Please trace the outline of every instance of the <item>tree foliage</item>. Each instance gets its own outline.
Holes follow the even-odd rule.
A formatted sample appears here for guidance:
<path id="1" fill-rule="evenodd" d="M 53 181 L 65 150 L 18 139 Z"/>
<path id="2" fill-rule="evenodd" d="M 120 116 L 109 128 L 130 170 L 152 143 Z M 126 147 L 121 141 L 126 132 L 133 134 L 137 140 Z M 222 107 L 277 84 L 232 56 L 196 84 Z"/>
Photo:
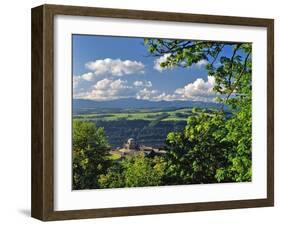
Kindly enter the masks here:
<path id="1" fill-rule="evenodd" d="M 94 123 L 80 121 L 75 119 L 73 122 L 73 189 L 84 189 L 99 188 L 98 181 L 99 176 L 105 172 L 108 167 L 108 162 L 107 158 L 109 154 L 110 147 L 105 137 L 104 132 L 102 128 L 97 128 Z"/>
<path id="2" fill-rule="evenodd" d="M 161 185 L 162 178 L 164 174 L 165 167 L 160 158 L 155 157 L 154 159 L 148 158 L 142 153 L 139 154 L 132 157 L 128 157 L 123 163 L 125 169 L 124 173 L 125 183 L 126 188 L 127 187 L 152 186 Z"/>
<path id="3" fill-rule="evenodd" d="M 225 126 L 225 118 L 223 114 L 219 113 L 212 115 L 201 111 L 198 115 L 189 117 L 187 124 L 183 132 L 172 132 L 168 134 L 167 139 L 169 150 L 166 157 L 168 164 L 168 172 L 166 176 L 167 183 L 172 184 L 208 183 L 212 183 L 217 182 L 216 175 L 217 169 L 226 167 L 228 163 L 226 153 L 232 147 L 232 143 L 224 139 L 227 133 Z"/>
<path id="4" fill-rule="evenodd" d="M 141 152 L 132 156 L 128 156 L 120 163 L 116 163 L 108 170 L 107 174 L 101 176 L 99 180 L 100 185 L 105 188 L 126 187 L 135 187 L 150 186 L 154 186 L 161 185 L 162 181 L 162 177 L 164 176 L 165 170 L 165 164 L 162 158 L 160 157 L 149 158 L 144 155 L 145 154 Z"/>
<path id="5" fill-rule="evenodd" d="M 252 127 L 251 106 L 252 84 L 251 80 L 252 68 L 251 55 L 252 49 L 250 43 L 236 43 L 201 41 L 171 40 L 155 39 L 145 39 L 144 42 L 147 46 L 150 53 L 155 56 L 162 56 L 166 53 L 166 61 L 161 63 L 161 67 L 165 68 L 169 68 L 177 66 L 187 68 L 196 63 L 203 60 L 207 62 L 206 67 L 209 76 L 213 76 L 215 80 L 214 90 L 218 95 L 217 101 L 222 102 L 222 110 L 211 116 L 205 113 L 190 117 L 187 122 L 187 126 L 182 133 L 168 133 L 167 142 L 169 150 L 168 160 L 169 164 L 169 174 L 165 179 L 171 183 L 195 183 L 233 181 L 251 181 L 251 135 Z M 225 106 L 233 111 L 230 118 L 227 117 L 223 110 Z"/>

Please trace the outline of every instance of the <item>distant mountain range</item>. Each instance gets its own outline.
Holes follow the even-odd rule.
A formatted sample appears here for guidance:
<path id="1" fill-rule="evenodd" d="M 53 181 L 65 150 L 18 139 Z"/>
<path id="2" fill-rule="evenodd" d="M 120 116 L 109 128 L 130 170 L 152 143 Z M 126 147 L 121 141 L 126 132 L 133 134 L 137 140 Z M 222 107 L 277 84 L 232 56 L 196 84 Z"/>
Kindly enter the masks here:
<path id="1" fill-rule="evenodd" d="M 142 100 L 131 98 L 122 99 L 103 101 L 98 101 L 82 99 L 73 99 L 73 113 L 75 114 L 84 112 L 88 112 L 91 110 L 115 109 L 141 109 L 150 108 L 148 109 L 155 108 L 182 108 L 187 107 L 191 108 L 195 107 L 200 108 L 221 108 L 221 104 L 216 103 L 212 102 L 192 101 L 156 101 Z"/>

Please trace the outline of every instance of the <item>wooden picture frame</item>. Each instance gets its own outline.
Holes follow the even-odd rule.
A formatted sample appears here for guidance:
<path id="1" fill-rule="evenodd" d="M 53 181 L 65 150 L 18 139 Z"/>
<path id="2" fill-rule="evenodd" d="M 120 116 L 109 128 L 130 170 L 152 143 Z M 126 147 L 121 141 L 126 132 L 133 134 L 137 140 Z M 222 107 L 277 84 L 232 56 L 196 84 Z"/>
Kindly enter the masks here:
<path id="1" fill-rule="evenodd" d="M 45 221 L 58 220 L 90 218 L 153 214 L 173 213 L 178 212 L 199 211 L 229 209 L 274 206 L 274 21 L 270 19 L 250 18 L 177 13 L 159 12 L 117 9 L 84 7 L 53 5 L 43 5 L 32 9 L 32 118 L 32 188 L 31 213 L 32 217 Z M 54 15 L 86 16 L 91 17 L 120 18 L 160 21 L 167 21 L 212 24 L 223 25 L 233 25 L 263 27 L 267 29 L 267 161 L 267 198 L 229 201 L 204 202 L 196 203 L 183 203 L 163 205 L 144 206 L 90 209 L 81 209 L 65 211 L 54 211 L 54 155 L 53 150 L 54 140 L 53 136 L 54 130 L 54 39 Z"/>

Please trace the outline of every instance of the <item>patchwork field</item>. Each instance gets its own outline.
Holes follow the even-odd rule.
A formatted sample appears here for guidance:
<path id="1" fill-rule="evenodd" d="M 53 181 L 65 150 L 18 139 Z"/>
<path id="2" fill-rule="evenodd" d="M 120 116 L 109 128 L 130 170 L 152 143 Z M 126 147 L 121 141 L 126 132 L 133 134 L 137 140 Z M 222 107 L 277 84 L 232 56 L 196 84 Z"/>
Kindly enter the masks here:
<path id="1" fill-rule="evenodd" d="M 83 120 L 95 122 L 97 126 L 104 128 L 107 137 L 113 148 L 120 147 L 131 137 L 135 139 L 140 144 L 156 147 L 161 147 L 165 146 L 165 141 L 166 137 L 169 132 L 182 130 L 186 124 L 187 118 L 193 114 L 191 108 L 182 108 L 178 109 L 136 109 L 138 110 L 127 109 L 103 110 L 103 112 L 98 111 L 88 114 L 73 115 L 75 120 Z"/>
<path id="2" fill-rule="evenodd" d="M 100 121 L 100 120 L 105 121 L 127 120 L 139 120 L 156 121 L 154 120 L 161 121 L 186 121 L 187 117 L 193 114 L 191 108 L 185 108 L 181 109 L 168 109 L 170 110 L 156 109 L 151 110 L 145 109 L 141 109 L 133 111 L 131 110 L 123 110 L 119 112 L 114 112 L 100 113 L 100 112 L 89 114 L 85 114 L 75 115 L 74 118 L 75 119 L 89 120 Z"/>

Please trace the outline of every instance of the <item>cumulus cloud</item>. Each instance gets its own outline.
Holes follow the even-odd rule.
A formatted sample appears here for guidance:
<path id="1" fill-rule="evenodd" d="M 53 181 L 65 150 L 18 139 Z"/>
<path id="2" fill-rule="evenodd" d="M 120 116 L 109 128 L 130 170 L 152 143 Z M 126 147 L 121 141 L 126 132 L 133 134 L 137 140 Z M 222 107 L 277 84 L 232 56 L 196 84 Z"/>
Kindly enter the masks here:
<path id="1" fill-rule="evenodd" d="M 104 79 L 99 81 L 94 85 L 94 88 L 99 90 L 116 89 L 122 89 L 127 88 L 126 83 L 128 82 L 120 79 L 116 80 Z"/>
<path id="2" fill-rule="evenodd" d="M 162 63 L 166 62 L 167 60 L 171 55 L 170 53 L 166 54 L 165 54 L 154 61 L 154 69 L 160 72 L 163 72 L 161 71 L 168 69 L 173 67 L 162 67 L 161 64 Z"/>
<path id="3" fill-rule="evenodd" d="M 144 73 L 144 69 L 145 67 L 143 63 L 138 61 L 125 60 L 117 59 L 105 58 L 107 59 L 101 59 L 94 61 L 89 62 L 85 64 L 86 68 L 93 72 L 96 76 L 103 75 L 121 76 L 126 75 L 140 73 Z"/>
<path id="4" fill-rule="evenodd" d="M 78 76 L 74 75 L 73 78 L 73 91 L 74 95 L 78 93 L 85 92 L 85 91 L 90 89 L 92 85 L 93 75 L 94 74 L 90 72 Z"/>
<path id="5" fill-rule="evenodd" d="M 204 59 L 201 60 L 194 64 L 195 67 L 200 68 L 206 66 L 208 63 L 208 61 Z"/>
<path id="6" fill-rule="evenodd" d="M 132 84 L 134 84 L 134 86 L 139 87 L 152 87 L 152 85 L 151 81 L 136 81 Z"/>
<path id="7" fill-rule="evenodd" d="M 205 81 L 201 78 L 196 79 L 194 82 L 186 84 L 183 88 L 179 88 L 177 89 L 172 93 L 161 92 L 158 90 L 153 89 L 145 88 L 137 92 L 136 97 L 137 99 L 141 99 L 155 101 L 159 101 L 163 100 L 168 101 L 182 100 L 197 101 L 212 102 L 216 99 L 214 98 L 218 95 L 213 91 L 214 84 L 215 86 L 215 81 L 214 77 L 210 76 L 208 76 L 207 81 Z"/>
<path id="8" fill-rule="evenodd" d="M 136 97 L 137 99 L 148 100 L 155 100 L 155 97 L 159 95 L 159 91 L 158 90 L 154 90 L 146 88 L 145 88 L 141 90 L 136 93 Z"/>
<path id="9" fill-rule="evenodd" d="M 173 94 L 167 94 L 164 92 L 161 93 L 159 90 L 145 88 L 137 92 L 136 97 L 138 99 L 154 101 L 168 101 L 179 100 L 179 95 Z"/>
<path id="10" fill-rule="evenodd" d="M 138 80 L 133 82 L 129 84 L 127 80 L 116 79 L 111 79 L 105 78 L 94 83 L 94 85 L 89 86 L 85 89 L 74 89 L 74 93 L 73 91 L 74 98 L 88 99 L 97 100 L 112 100 L 120 98 L 129 98 L 148 99 L 153 96 L 160 93 L 155 90 L 151 90 L 152 85 L 151 81 L 145 81 Z M 81 75 L 80 77 L 75 77 L 74 83 L 75 85 L 76 80 L 81 80 Z"/>
<path id="11" fill-rule="evenodd" d="M 179 95 L 182 99 L 192 100 L 201 101 L 212 101 L 216 96 L 215 91 L 214 93 L 213 88 L 215 84 L 215 78 L 211 76 L 208 76 L 207 81 L 205 81 L 201 78 L 196 79 L 193 83 L 190 83 L 184 86 L 183 88 L 179 88 L 175 90 L 175 94 Z"/>
<path id="12" fill-rule="evenodd" d="M 215 81 L 214 77 L 210 76 L 208 76 L 207 81 L 205 81 L 201 78 L 196 79 L 194 82 L 186 84 L 183 88 L 179 88 L 175 90 L 175 91 L 171 93 L 161 92 L 158 90 L 153 89 L 145 88 L 137 92 L 136 97 L 137 99 L 141 99 L 155 101 L 162 101 L 160 100 L 170 101 L 180 100 L 199 101 L 212 102 L 216 99 L 214 98 L 218 95 L 213 91 L 214 84 L 215 86 Z"/>
<path id="13" fill-rule="evenodd" d="M 87 95 L 86 94 L 91 88 L 94 82 L 98 79 L 93 72 L 89 72 L 79 75 L 73 75 L 73 94 L 76 98 L 80 98 L 81 93 L 83 93 L 83 95 Z"/>
<path id="14" fill-rule="evenodd" d="M 166 60 L 172 55 L 169 53 L 167 54 L 165 54 L 154 61 L 154 69 L 160 72 L 161 72 L 165 70 L 175 68 L 172 66 L 167 67 L 163 67 L 162 68 L 161 63 L 168 61 Z M 195 68 L 199 69 L 205 67 L 208 63 L 208 61 L 204 59 L 201 60 L 194 64 L 189 67 L 190 68 Z M 183 62 L 181 62 L 181 64 L 182 66 L 187 65 Z"/>
<path id="15" fill-rule="evenodd" d="M 107 59 L 102 59 L 86 63 L 85 66 L 89 71 L 86 73 L 79 75 L 73 75 L 73 93 L 75 97 L 80 98 L 84 97 L 89 96 L 89 94 L 93 88 L 93 84 L 97 83 L 97 81 L 105 79 L 113 81 L 118 81 L 120 80 L 113 80 L 119 77 L 126 75 L 135 74 L 143 74 L 145 66 L 142 62 L 134 61 L 130 60 L 126 60 L 106 58 Z M 151 82 L 143 81 L 143 84 L 138 84 L 142 87 L 147 87 L 152 86 Z M 113 83 L 112 85 L 116 85 L 118 82 Z"/>
<path id="16" fill-rule="evenodd" d="M 179 96 L 175 94 L 167 94 L 164 92 L 161 93 L 161 94 L 154 97 L 153 100 L 158 101 L 165 100 L 163 101 L 168 101 L 181 100 Z"/>
<path id="17" fill-rule="evenodd" d="M 193 82 L 189 83 L 182 87 L 178 88 L 173 91 L 169 92 L 164 92 L 160 90 L 153 88 L 151 81 L 142 80 L 138 80 L 130 82 L 115 77 L 101 79 L 97 81 L 93 82 L 93 72 L 89 72 L 82 75 L 73 77 L 73 94 L 74 98 L 88 99 L 97 100 L 112 100 L 122 98 L 134 98 L 146 100 L 157 101 L 165 100 L 166 101 L 182 100 L 199 101 L 203 101 L 207 102 L 214 101 L 217 94 L 212 90 L 215 84 L 215 80 L 213 76 L 208 76 L 206 81 L 202 78 L 198 78 Z"/>
<path id="18" fill-rule="evenodd" d="M 81 75 L 81 79 L 83 79 L 87 81 L 93 81 L 95 78 L 95 74 L 93 72 L 89 72 Z"/>
<path id="19" fill-rule="evenodd" d="M 123 80 L 119 79 L 115 80 L 105 78 L 99 81 L 94 85 L 92 86 L 90 90 L 86 92 L 79 93 L 74 97 L 77 98 L 89 99 L 98 100 L 111 100 L 121 98 L 126 98 L 133 97 L 135 96 L 135 92 L 134 87 L 131 86 L 126 83 L 129 83 L 125 80 Z"/>

